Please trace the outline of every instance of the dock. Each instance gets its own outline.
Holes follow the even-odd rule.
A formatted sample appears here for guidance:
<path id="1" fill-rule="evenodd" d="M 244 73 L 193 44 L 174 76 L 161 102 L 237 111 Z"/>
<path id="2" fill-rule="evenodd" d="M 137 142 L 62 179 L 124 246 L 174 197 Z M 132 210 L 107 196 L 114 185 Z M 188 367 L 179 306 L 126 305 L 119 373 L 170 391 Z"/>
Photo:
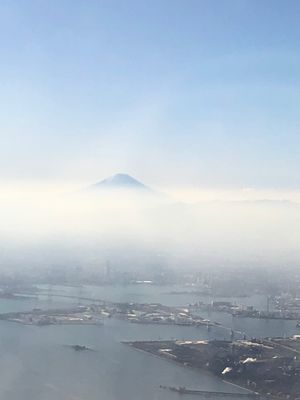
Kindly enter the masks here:
<path id="1" fill-rule="evenodd" d="M 177 387 L 164 386 L 160 385 L 160 388 L 169 390 L 180 394 L 197 395 L 209 398 L 210 397 L 229 397 L 236 398 L 255 399 L 259 399 L 262 397 L 257 393 L 253 392 L 245 393 L 223 392 L 219 391 L 211 391 L 199 390 L 189 389 L 181 386 Z"/>

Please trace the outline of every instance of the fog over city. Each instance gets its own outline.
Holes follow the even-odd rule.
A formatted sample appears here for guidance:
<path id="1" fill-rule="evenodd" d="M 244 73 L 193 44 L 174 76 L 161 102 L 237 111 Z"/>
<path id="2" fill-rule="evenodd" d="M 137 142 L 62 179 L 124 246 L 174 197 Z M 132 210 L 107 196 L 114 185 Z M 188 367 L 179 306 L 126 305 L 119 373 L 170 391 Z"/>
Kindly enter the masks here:
<path id="1" fill-rule="evenodd" d="M 183 263 L 182 269 L 187 261 L 198 268 L 205 262 L 224 263 L 231 261 L 240 261 L 246 265 L 253 263 L 257 265 L 286 263 L 291 265 L 299 260 L 300 228 L 300 207 L 298 192 L 261 191 L 252 189 L 215 191 L 211 190 L 199 190 L 152 188 L 126 174 L 117 174 L 109 178 L 112 183 L 103 182 L 72 185 L 36 184 L 15 186 L 11 185 L 1 192 L 0 201 L 1 226 L 0 233 L 2 238 L 1 253 L 5 260 L 17 264 L 21 252 L 15 250 L 19 246 L 24 252 L 23 257 L 29 257 L 41 261 L 41 254 L 51 252 L 50 257 L 42 260 L 42 264 L 58 261 L 59 257 L 66 257 L 75 262 L 90 263 L 87 253 L 92 253 L 93 262 L 102 262 L 107 258 L 115 258 L 118 252 L 122 252 L 124 258 L 138 257 L 142 268 L 142 258 L 151 255 L 164 254 L 164 262 Z M 54 255 L 57 250 L 59 256 Z M 124 267 L 128 267 L 128 261 Z"/>

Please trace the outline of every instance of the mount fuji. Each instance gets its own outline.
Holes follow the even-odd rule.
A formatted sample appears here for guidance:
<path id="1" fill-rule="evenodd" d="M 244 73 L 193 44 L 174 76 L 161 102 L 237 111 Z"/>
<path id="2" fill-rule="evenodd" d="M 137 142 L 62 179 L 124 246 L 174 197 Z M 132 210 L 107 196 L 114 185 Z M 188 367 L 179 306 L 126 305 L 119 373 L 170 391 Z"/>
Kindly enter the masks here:
<path id="1" fill-rule="evenodd" d="M 101 190 L 122 189 L 140 191 L 152 193 L 152 189 L 145 185 L 141 182 L 129 175 L 124 173 L 118 173 L 108 178 L 94 184 L 89 187 L 90 189 L 97 190 Z"/>

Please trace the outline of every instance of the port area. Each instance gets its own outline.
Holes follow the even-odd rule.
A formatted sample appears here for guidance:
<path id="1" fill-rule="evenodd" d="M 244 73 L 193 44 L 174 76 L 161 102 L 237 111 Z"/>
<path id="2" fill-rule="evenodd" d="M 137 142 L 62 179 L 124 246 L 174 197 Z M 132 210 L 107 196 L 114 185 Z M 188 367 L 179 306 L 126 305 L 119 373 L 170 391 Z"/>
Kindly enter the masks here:
<path id="1" fill-rule="evenodd" d="M 277 399 L 288 399 L 293 400 L 300 399 L 300 337 L 296 336 L 292 338 L 276 338 L 227 341 L 219 340 L 205 341 L 207 340 L 189 341 L 174 340 L 170 341 L 145 341 L 123 342 L 136 349 L 141 350 L 177 363 L 181 365 L 199 369 L 204 369 L 225 380 L 262 396 Z"/>
<path id="2" fill-rule="evenodd" d="M 113 315 L 119 318 L 127 320 L 132 323 L 153 324 L 169 325 L 192 326 L 206 326 L 208 327 L 220 324 L 213 322 L 198 315 L 194 315 L 187 307 L 175 307 L 167 306 L 157 303 L 150 303 L 152 304 L 145 303 L 141 304 L 137 303 L 120 303 L 116 305 L 118 310 Z"/>
<path id="3" fill-rule="evenodd" d="M 199 326 L 203 325 L 209 327 L 212 325 L 220 325 L 198 316 L 194 316 L 187 308 L 170 307 L 159 304 L 119 303 L 106 302 L 98 299 L 96 304 L 83 305 L 66 309 L 43 310 L 39 309 L 34 309 L 28 312 L 15 312 L 0 314 L 0 320 L 4 320 L 14 322 L 30 325 L 49 325 L 53 324 L 57 325 L 62 324 L 102 324 L 105 317 L 112 317 L 128 321 L 132 323 L 151 324 L 177 325 L 184 326 Z"/>
<path id="4" fill-rule="evenodd" d="M 188 308 L 191 312 L 199 310 L 209 312 L 214 311 L 228 313 L 235 317 L 246 318 L 269 319 L 292 320 L 300 320 L 300 307 L 296 301 L 288 303 L 283 305 L 277 300 L 276 304 L 274 299 L 275 309 L 271 311 L 269 310 L 257 310 L 252 306 L 240 304 L 236 304 L 229 301 L 213 301 L 210 303 L 205 303 L 200 301 L 193 304 L 189 304 Z"/>
<path id="5" fill-rule="evenodd" d="M 29 312 L 14 312 L 10 313 L 0 314 L 0 320 L 4 320 L 12 322 L 20 323 L 26 325 L 35 325 L 39 326 L 52 325 L 103 325 L 103 321 L 101 316 L 92 312 L 91 308 L 84 306 L 79 306 L 74 308 L 62 309 L 57 309 L 47 310 L 35 309 Z"/>

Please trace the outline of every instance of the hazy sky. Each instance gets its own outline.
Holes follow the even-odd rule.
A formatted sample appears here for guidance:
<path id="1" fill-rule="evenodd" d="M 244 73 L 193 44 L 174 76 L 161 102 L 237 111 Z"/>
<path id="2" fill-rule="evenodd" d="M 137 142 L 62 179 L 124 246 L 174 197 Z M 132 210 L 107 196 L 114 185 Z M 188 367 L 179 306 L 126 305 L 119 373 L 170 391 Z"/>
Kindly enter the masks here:
<path id="1" fill-rule="evenodd" d="M 0 133 L 0 181 L 52 180 L 93 182 L 119 171 L 127 172 L 152 185 L 186 185 L 219 187 L 298 188 L 300 180 L 300 112 L 300 26 L 299 22 L 300 4 L 299 0 L 118 0 L 47 0 L 1 0 L 0 5 Z"/>

